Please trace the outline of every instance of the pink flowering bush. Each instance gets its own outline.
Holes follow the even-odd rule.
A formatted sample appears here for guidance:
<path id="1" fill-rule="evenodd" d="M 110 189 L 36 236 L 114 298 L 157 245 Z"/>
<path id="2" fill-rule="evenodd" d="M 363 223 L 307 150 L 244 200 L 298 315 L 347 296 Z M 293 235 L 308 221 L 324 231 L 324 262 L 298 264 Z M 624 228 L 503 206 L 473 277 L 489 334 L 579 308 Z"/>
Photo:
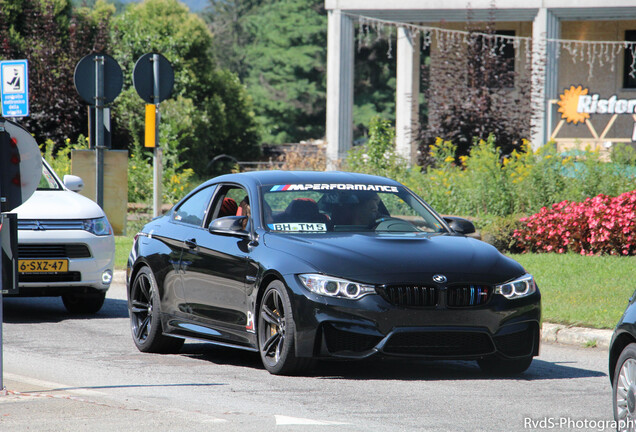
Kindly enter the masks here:
<path id="1" fill-rule="evenodd" d="M 571 251 L 586 255 L 604 254 L 619 255 L 636 255 L 636 190 L 613 197 L 601 194 L 581 202 L 573 202 L 563 201 L 548 208 L 544 207 L 537 213 L 520 221 L 524 226 L 514 232 L 513 236 L 519 249 L 524 252 L 550 252 L 563 253 Z"/>

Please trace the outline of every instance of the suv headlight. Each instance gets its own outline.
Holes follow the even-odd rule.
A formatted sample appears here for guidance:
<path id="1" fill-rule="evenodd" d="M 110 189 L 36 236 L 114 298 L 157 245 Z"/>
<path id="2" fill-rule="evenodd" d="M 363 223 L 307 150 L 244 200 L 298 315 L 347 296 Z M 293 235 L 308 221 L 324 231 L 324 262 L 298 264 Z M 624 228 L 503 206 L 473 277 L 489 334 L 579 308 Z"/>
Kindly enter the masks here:
<path id="1" fill-rule="evenodd" d="M 99 236 L 113 235 L 112 229 L 106 217 L 101 217 L 103 218 L 83 220 L 84 230 L 85 230 Z"/>
<path id="2" fill-rule="evenodd" d="M 299 277 L 306 288 L 312 292 L 321 295 L 330 297 L 345 298 L 355 300 L 359 299 L 368 294 L 376 294 L 375 288 L 371 285 L 363 284 L 347 280 L 319 274 L 300 274 Z"/>
<path id="3" fill-rule="evenodd" d="M 495 294 L 500 294 L 509 299 L 514 299 L 524 297 L 532 294 L 536 292 L 536 285 L 532 275 L 526 273 L 526 275 L 507 283 L 495 286 Z"/>

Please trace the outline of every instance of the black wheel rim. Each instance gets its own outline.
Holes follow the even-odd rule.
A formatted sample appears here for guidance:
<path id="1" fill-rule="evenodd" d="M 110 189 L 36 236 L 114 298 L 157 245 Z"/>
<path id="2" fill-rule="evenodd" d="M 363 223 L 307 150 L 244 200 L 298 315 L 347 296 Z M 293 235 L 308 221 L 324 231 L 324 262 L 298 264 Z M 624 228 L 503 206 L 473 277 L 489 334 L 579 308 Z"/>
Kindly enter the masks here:
<path id="1" fill-rule="evenodd" d="M 618 431 L 635 431 L 634 423 L 636 422 L 636 359 L 632 358 L 628 358 L 621 366 L 615 387 L 614 393 L 615 401 L 615 418 L 619 423 Z"/>
<path id="2" fill-rule="evenodd" d="M 144 273 L 140 273 L 136 278 L 132 290 L 130 308 L 131 325 L 133 336 L 138 343 L 143 343 L 149 336 L 151 329 L 151 322 L 153 305 L 152 304 L 152 286 L 151 281 L 148 275 Z"/>
<path id="3" fill-rule="evenodd" d="M 267 292 L 262 302 L 259 319 L 259 339 L 261 354 L 270 364 L 277 364 L 280 360 L 286 337 L 285 333 L 286 329 L 286 320 L 282 297 L 277 290 L 273 289 Z"/>

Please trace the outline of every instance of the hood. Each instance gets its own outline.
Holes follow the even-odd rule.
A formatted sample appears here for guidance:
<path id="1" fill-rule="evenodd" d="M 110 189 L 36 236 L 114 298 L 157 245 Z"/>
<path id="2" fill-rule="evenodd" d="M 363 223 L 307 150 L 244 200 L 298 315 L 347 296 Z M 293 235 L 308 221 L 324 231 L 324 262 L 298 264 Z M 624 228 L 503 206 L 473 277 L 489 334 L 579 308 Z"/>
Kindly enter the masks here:
<path id="1" fill-rule="evenodd" d="M 64 219 L 86 219 L 99 218 L 104 216 L 104 212 L 96 203 L 85 197 L 77 193 L 66 190 L 58 190 L 54 191 L 35 191 L 33 195 L 21 205 L 12 211 L 17 214 L 19 219 L 53 220 Z"/>
<path id="2" fill-rule="evenodd" d="M 314 267 L 317 272 L 364 282 L 379 284 L 388 283 L 432 283 L 433 274 L 442 274 L 446 276 L 449 284 L 462 283 L 473 283 L 496 284 L 506 282 L 524 274 L 523 267 L 511 259 L 506 257 L 490 245 L 472 238 L 447 234 L 387 234 L 381 233 L 288 235 L 268 233 L 264 236 L 265 245 L 298 258 Z"/>

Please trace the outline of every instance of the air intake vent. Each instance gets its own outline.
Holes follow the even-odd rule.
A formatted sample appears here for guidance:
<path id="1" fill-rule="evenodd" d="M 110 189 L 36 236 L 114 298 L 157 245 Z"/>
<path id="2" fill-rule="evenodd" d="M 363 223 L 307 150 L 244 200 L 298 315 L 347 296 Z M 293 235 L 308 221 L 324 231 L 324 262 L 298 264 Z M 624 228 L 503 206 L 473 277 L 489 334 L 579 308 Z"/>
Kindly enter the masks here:
<path id="1" fill-rule="evenodd" d="M 48 274 L 19 274 L 18 278 L 19 282 L 24 283 L 38 283 L 61 282 L 77 282 L 81 281 L 81 272 L 66 272 L 68 273 Z"/>
<path id="2" fill-rule="evenodd" d="M 483 333 L 475 332 L 463 332 L 442 331 L 438 332 L 409 332 L 397 333 L 390 338 L 382 350 L 388 354 L 409 355 L 442 356 L 484 355 L 493 352 L 494 348 L 491 340 L 489 336 Z"/>
<path id="3" fill-rule="evenodd" d="M 68 244 L 64 245 L 60 244 L 18 244 L 18 255 L 19 259 L 35 259 L 40 258 L 44 259 L 49 258 L 88 258 L 92 256 L 87 245 L 83 244 Z"/>

